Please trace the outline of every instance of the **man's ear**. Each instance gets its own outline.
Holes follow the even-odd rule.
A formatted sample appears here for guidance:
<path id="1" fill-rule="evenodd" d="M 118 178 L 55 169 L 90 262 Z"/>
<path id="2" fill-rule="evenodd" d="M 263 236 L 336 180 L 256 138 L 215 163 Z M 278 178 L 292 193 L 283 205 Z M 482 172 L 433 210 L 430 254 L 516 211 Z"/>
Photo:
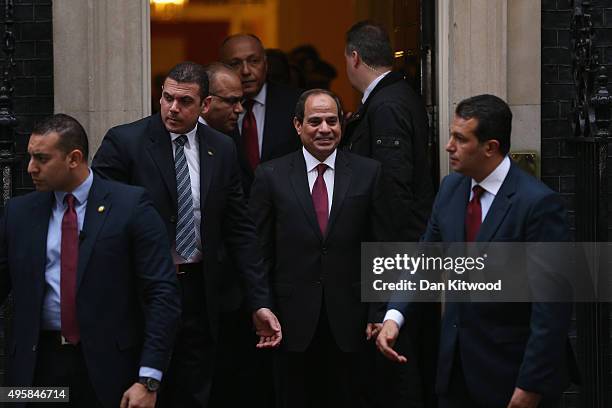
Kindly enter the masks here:
<path id="1" fill-rule="evenodd" d="M 212 101 L 212 95 L 211 97 L 210 95 L 205 98 L 204 99 L 202 106 L 202 108 L 200 114 L 203 115 L 207 113 L 210 109 L 210 108 Z"/>
<path id="2" fill-rule="evenodd" d="M 67 154 L 68 162 L 70 168 L 75 168 L 80 164 L 83 162 L 84 156 L 83 158 L 83 153 L 80 149 L 75 149 L 73 150 Z"/>
<path id="3" fill-rule="evenodd" d="M 351 63 L 354 68 L 356 68 L 360 65 L 361 61 L 361 59 L 359 53 L 355 50 L 354 50 L 350 53 L 350 57 Z"/>
<path id="4" fill-rule="evenodd" d="M 486 146 L 485 152 L 489 158 L 490 157 L 499 154 L 501 155 L 500 150 L 500 143 L 499 141 L 494 139 L 490 139 L 485 142 Z"/>
<path id="5" fill-rule="evenodd" d="M 295 128 L 298 135 L 301 135 L 302 125 L 302 123 L 296 118 L 298 117 L 294 117 L 293 122 Z"/>

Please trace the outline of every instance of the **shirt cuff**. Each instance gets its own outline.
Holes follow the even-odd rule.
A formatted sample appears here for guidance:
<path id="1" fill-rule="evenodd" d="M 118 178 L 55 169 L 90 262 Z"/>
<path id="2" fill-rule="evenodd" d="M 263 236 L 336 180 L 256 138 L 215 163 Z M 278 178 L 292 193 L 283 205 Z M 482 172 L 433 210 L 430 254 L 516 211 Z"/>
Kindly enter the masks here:
<path id="1" fill-rule="evenodd" d="M 139 377 L 147 377 L 156 379 L 156 380 L 161 382 L 162 378 L 162 372 L 159 370 L 152 368 L 142 366 L 144 367 L 140 367 L 139 373 Z"/>
<path id="2" fill-rule="evenodd" d="M 386 312 L 386 313 L 384 317 L 383 322 L 387 320 L 391 320 L 395 322 L 398 326 L 400 328 L 403 326 L 404 322 L 404 317 L 401 312 L 395 309 L 391 309 Z"/>

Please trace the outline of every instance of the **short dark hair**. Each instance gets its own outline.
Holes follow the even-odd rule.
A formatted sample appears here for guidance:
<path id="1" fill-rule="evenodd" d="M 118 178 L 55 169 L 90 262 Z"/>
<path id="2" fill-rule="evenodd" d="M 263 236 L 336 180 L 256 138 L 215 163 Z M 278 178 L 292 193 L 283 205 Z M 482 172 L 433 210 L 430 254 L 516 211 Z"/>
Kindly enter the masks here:
<path id="1" fill-rule="evenodd" d="M 346 54 L 356 51 L 364 62 L 371 67 L 389 67 L 393 65 L 393 52 L 387 31 L 383 26 L 373 21 L 365 20 L 357 23 L 352 26 L 346 34 Z"/>
<path id="2" fill-rule="evenodd" d="M 217 92 L 212 90 L 216 75 L 223 72 L 230 73 L 234 75 L 236 74 L 232 67 L 222 62 L 212 62 L 212 63 L 205 65 L 204 68 L 207 75 L 209 86 L 209 92 Z"/>
<path id="3" fill-rule="evenodd" d="M 315 89 L 307 90 L 301 94 L 297 102 L 295 110 L 295 117 L 301 124 L 304 119 L 305 110 L 305 106 L 307 99 L 311 96 L 320 94 L 324 94 L 330 96 L 335 102 L 337 107 L 339 120 L 342 125 L 344 116 L 341 103 L 338 97 L 332 92 L 328 90 L 315 88 Z"/>
<path id="4" fill-rule="evenodd" d="M 83 153 L 84 162 L 88 160 L 89 149 L 87 135 L 81 124 L 74 118 L 68 115 L 59 113 L 49 117 L 39 122 L 33 127 L 32 134 L 45 136 L 51 133 L 55 132 L 59 135 L 58 148 L 62 151 L 67 154 L 74 150 L 79 150 Z"/>
<path id="5" fill-rule="evenodd" d="M 510 141 L 512 122 L 512 113 L 507 103 L 500 98 L 496 96 L 488 94 L 484 94 L 468 98 L 460 102 L 455 109 L 455 114 L 459 117 L 466 120 L 473 118 L 478 121 L 475 133 L 480 143 L 490 140 L 497 140 L 500 145 L 500 151 L 504 156 L 510 151 Z"/>
<path id="6" fill-rule="evenodd" d="M 199 87 L 199 93 L 202 100 L 208 96 L 209 90 L 209 81 L 207 75 L 203 66 L 194 62 L 186 61 L 178 64 L 172 68 L 166 77 L 174 80 L 179 83 L 196 83 Z"/>

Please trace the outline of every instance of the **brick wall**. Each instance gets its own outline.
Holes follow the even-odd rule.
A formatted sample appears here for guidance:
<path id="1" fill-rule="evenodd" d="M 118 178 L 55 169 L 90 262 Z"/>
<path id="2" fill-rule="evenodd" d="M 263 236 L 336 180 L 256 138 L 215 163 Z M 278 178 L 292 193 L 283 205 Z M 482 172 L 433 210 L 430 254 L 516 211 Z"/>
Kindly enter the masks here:
<path id="1" fill-rule="evenodd" d="M 53 113 L 53 57 L 52 34 L 52 5 L 51 0 L 14 0 L 14 31 L 16 40 L 14 57 L 16 64 L 13 73 L 15 78 L 13 99 L 14 103 L 14 111 L 18 120 L 16 143 L 16 151 L 23 154 L 27 149 L 27 143 L 33 124 L 37 121 Z M 27 164 L 25 157 L 16 175 L 15 186 L 17 195 L 33 190 L 31 180 L 26 171 Z M 0 0 L 0 32 L 4 32 L 4 14 L 5 0 Z M 0 63 L 4 64 L 5 53 L 0 52 Z"/>

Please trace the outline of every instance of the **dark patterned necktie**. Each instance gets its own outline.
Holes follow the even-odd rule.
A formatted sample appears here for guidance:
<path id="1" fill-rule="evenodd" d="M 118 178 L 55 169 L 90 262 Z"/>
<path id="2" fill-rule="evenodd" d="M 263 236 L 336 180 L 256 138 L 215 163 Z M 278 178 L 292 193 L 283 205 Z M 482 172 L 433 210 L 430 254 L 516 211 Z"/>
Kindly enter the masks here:
<path id="1" fill-rule="evenodd" d="M 325 163 L 320 163 L 317 167 L 318 174 L 312 189 L 312 198 L 318 223 L 322 234 L 325 235 L 328 221 L 328 208 L 329 202 L 326 184 L 323 176 L 328 167 Z"/>
<path id="2" fill-rule="evenodd" d="M 77 344 L 80 339 L 79 329 L 76 312 L 76 288 L 78 257 L 78 222 L 75 207 L 75 197 L 71 194 L 66 194 L 64 201 L 66 202 L 67 208 L 62 219 L 61 230 L 62 234 L 61 239 L 61 243 L 60 262 L 61 266 L 60 279 L 60 303 L 61 335 L 72 344 Z"/>
<path id="3" fill-rule="evenodd" d="M 246 112 L 243 118 L 242 127 L 242 136 L 248 161 L 253 170 L 256 168 L 260 161 L 259 143 L 258 136 L 256 119 L 252 110 L 254 104 L 254 100 L 250 99 L 245 101 L 244 106 Z"/>
<path id="4" fill-rule="evenodd" d="M 476 238 L 482 222 L 482 211 L 480 199 L 485 190 L 479 185 L 475 185 L 473 188 L 473 196 L 468 204 L 465 219 L 466 242 L 473 242 Z"/>
<path id="5" fill-rule="evenodd" d="M 180 135 L 174 142 L 176 146 L 175 157 L 175 167 L 177 187 L 178 220 L 176 230 L 176 251 L 183 259 L 187 260 L 192 256 L 196 249 L 195 222 L 193 210 L 193 201 L 189 171 L 184 151 L 184 146 L 187 141 L 187 135 Z"/>

